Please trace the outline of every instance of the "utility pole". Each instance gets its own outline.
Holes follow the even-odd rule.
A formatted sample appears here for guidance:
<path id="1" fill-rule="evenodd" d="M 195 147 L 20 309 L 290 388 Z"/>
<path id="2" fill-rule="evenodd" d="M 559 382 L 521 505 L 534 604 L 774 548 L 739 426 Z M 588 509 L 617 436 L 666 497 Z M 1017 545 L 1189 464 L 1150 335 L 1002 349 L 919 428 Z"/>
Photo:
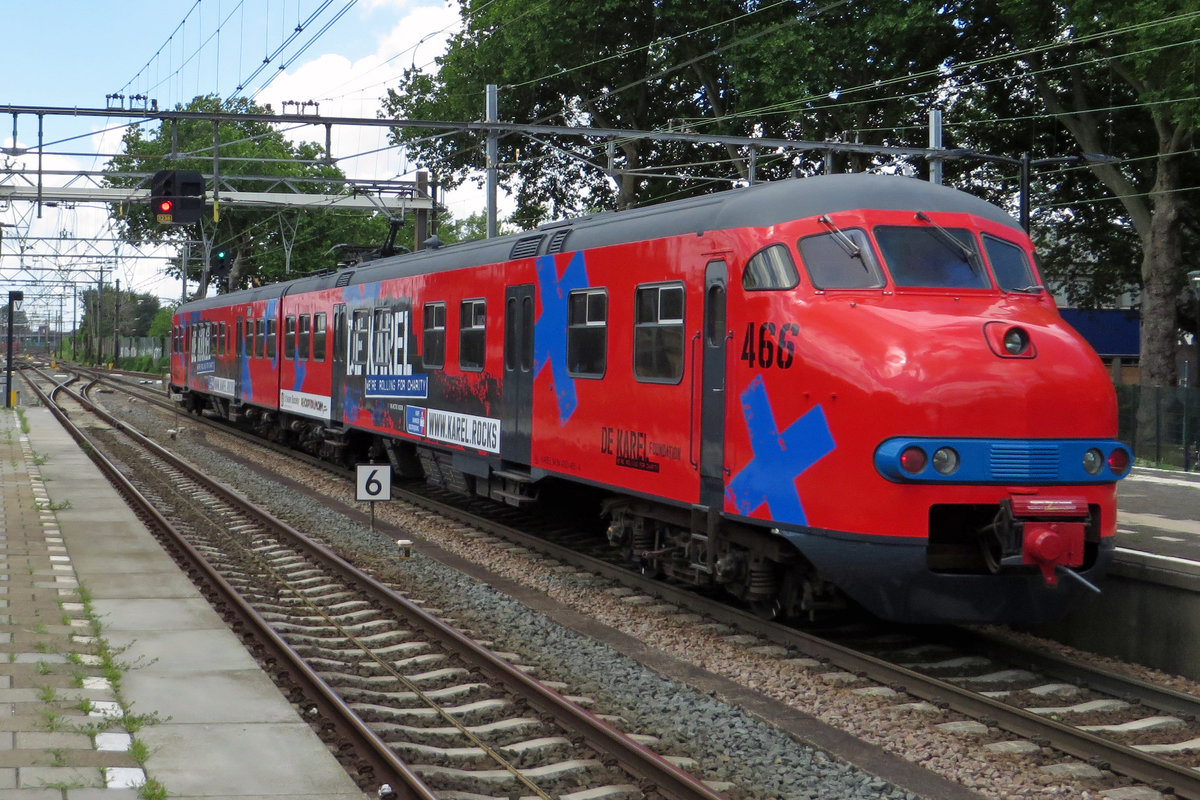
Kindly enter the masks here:
<path id="1" fill-rule="evenodd" d="M 103 364 L 103 347 L 102 306 L 103 280 L 104 270 L 103 263 L 99 267 L 99 277 L 96 304 L 96 325 L 97 347 L 97 364 Z"/>
<path id="2" fill-rule="evenodd" d="M 114 309 L 114 320 L 113 324 L 114 336 L 114 356 L 113 360 L 114 366 L 119 367 L 119 355 L 120 341 L 119 343 L 120 332 L 119 328 L 120 322 L 120 281 L 118 277 L 115 282 Z"/>
<path id="3" fill-rule="evenodd" d="M 934 108 L 929 111 L 929 150 L 941 150 L 943 146 L 943 113 L 941 109 Z M 943 161 L 939 158 L 929 158 L 929 182 L 936 184 L 943 184 Z"/>
<path id="4" fill-rule="evenodd" d="M 13 336 L 14 322 L 14 315 L 17 304 L 23 301 L 23 291 L 9 291 L 8 296 L 7 327 L 7 348 L 5 394 L 5 408 L 11 408 L 14 394 L 12 386 L 12 377 L 14 350 Z"/>
<path id="5" fill-rule="evenodd" d="M 487 238 L 493 238 L 497 236 L 497 172 L 498 150 L 498 133 L 493 129 L 488 129 L 486 143 L 487 224 Z M 498 122 L 498 85 L 489 83 L 486 88 L 485 121 L 491 123 Z"/>

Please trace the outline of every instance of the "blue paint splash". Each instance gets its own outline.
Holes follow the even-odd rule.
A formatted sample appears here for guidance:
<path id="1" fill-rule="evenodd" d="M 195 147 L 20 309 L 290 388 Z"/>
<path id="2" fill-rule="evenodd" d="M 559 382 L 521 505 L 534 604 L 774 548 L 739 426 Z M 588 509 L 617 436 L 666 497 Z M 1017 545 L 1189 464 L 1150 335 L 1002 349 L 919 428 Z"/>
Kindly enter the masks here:
<path id="1" fill-rule="evenodd" d="M 726 500 L 737 508 L 738 512 L 747 516 L 766 503 L 771 520 L 806 526 L 807 518 L 795 483 L 797 478 L 836 447 L 823 409 L 819 405 L 811 409 L 780 433 L 762 377 L 758 375 L 742 394 L 740 399 L 754 457 L 729 483 L 726 489 Z"/>
<path id="2" fill-rule="evenodd" d="M 560 425 L 565 425 L 577 407 L 577 398 L 574 380 L 567 374 L 566 341 L 568 299 L 570 292 L 586 288 L 590 285 L 588 280 L 584 252 L 573 253 L 560 279 L 557 273 L 557 267 L 553 254 L 536 258 L 539 298 L 542 310 L 535 324 L 535 377 L 549 364 L 552 372 Z"/>

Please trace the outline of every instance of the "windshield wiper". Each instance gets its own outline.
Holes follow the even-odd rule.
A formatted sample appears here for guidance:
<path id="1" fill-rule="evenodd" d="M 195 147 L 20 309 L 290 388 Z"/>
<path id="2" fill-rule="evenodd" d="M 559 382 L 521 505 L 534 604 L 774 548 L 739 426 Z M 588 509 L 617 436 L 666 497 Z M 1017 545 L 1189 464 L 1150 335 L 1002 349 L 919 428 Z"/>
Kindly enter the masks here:
<path id="1" fill-rule="evenodd" d="M 1036 294 L 1045 291 L 1045 287 L 1040 285 L 1030 285 L 1022 287 L 1014 287 L 1006 290 L 1008 291 L 1020 293 L 1027 293 Z"/>
<path id="2" fill-rule="evenodd" d="M 860 247 L 841 229 L 826 215 L 822 215 L 817 220 L 832 230 L 834 240 L 850 257 L 862 258 L 862 252 Z"/>
<path id="3" fill-rule="evenodd" d="M 942 240 L 946 244 L 961 257 L 964 262 L 974 268 L 976 264 L 977 252 L 963 244 L 959 239 L 929 217 L 922 211 L 917 211 L 916 219 L 929 223 Z"/>

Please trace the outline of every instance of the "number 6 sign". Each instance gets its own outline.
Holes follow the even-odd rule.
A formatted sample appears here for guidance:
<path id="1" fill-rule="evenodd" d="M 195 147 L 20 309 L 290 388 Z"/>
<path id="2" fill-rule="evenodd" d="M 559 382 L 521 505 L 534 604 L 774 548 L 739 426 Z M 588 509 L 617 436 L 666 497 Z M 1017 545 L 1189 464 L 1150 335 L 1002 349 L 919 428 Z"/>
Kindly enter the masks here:
<path id="1" fill-rule="evenodd" d="M 356 501 L 391 501 L 391 468 L 389 464 L 358 464 L 356 468 Z"/>

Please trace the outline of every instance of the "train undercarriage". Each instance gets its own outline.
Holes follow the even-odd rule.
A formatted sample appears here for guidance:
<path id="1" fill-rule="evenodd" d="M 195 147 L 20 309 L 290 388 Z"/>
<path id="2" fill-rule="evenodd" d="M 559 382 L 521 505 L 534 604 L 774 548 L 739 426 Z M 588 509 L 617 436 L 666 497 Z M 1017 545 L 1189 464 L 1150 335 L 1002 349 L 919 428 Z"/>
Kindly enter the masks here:
<path id="1" fill-rule="evenodd" d="M 846 599 L 832 584 L 821 579 L 814 568 L 790 542 L 763 529 L 730 522 L 702 509 L 685 509 L 628 496 L 607 496 L 595 500 L 599 521 L 606 526 L 607 540 L 644 574 L 701 589 L 720 589 L 769 618 L 808 619 L 846 607 Z M 332 427 L 316 420 L 196 392 L 185 392 L 178 398 L 186 411 L 198 414 L 206 410 L 263 438 L 347 467 L 355 463 L 390 461 L 398 478 L 423 478 L 427 483 L 462 494 L 483 497 L 524 509 L 541 505 L 540 486 L 522 465 L 495 470 L 486 461 L 340 427 Z"/>

